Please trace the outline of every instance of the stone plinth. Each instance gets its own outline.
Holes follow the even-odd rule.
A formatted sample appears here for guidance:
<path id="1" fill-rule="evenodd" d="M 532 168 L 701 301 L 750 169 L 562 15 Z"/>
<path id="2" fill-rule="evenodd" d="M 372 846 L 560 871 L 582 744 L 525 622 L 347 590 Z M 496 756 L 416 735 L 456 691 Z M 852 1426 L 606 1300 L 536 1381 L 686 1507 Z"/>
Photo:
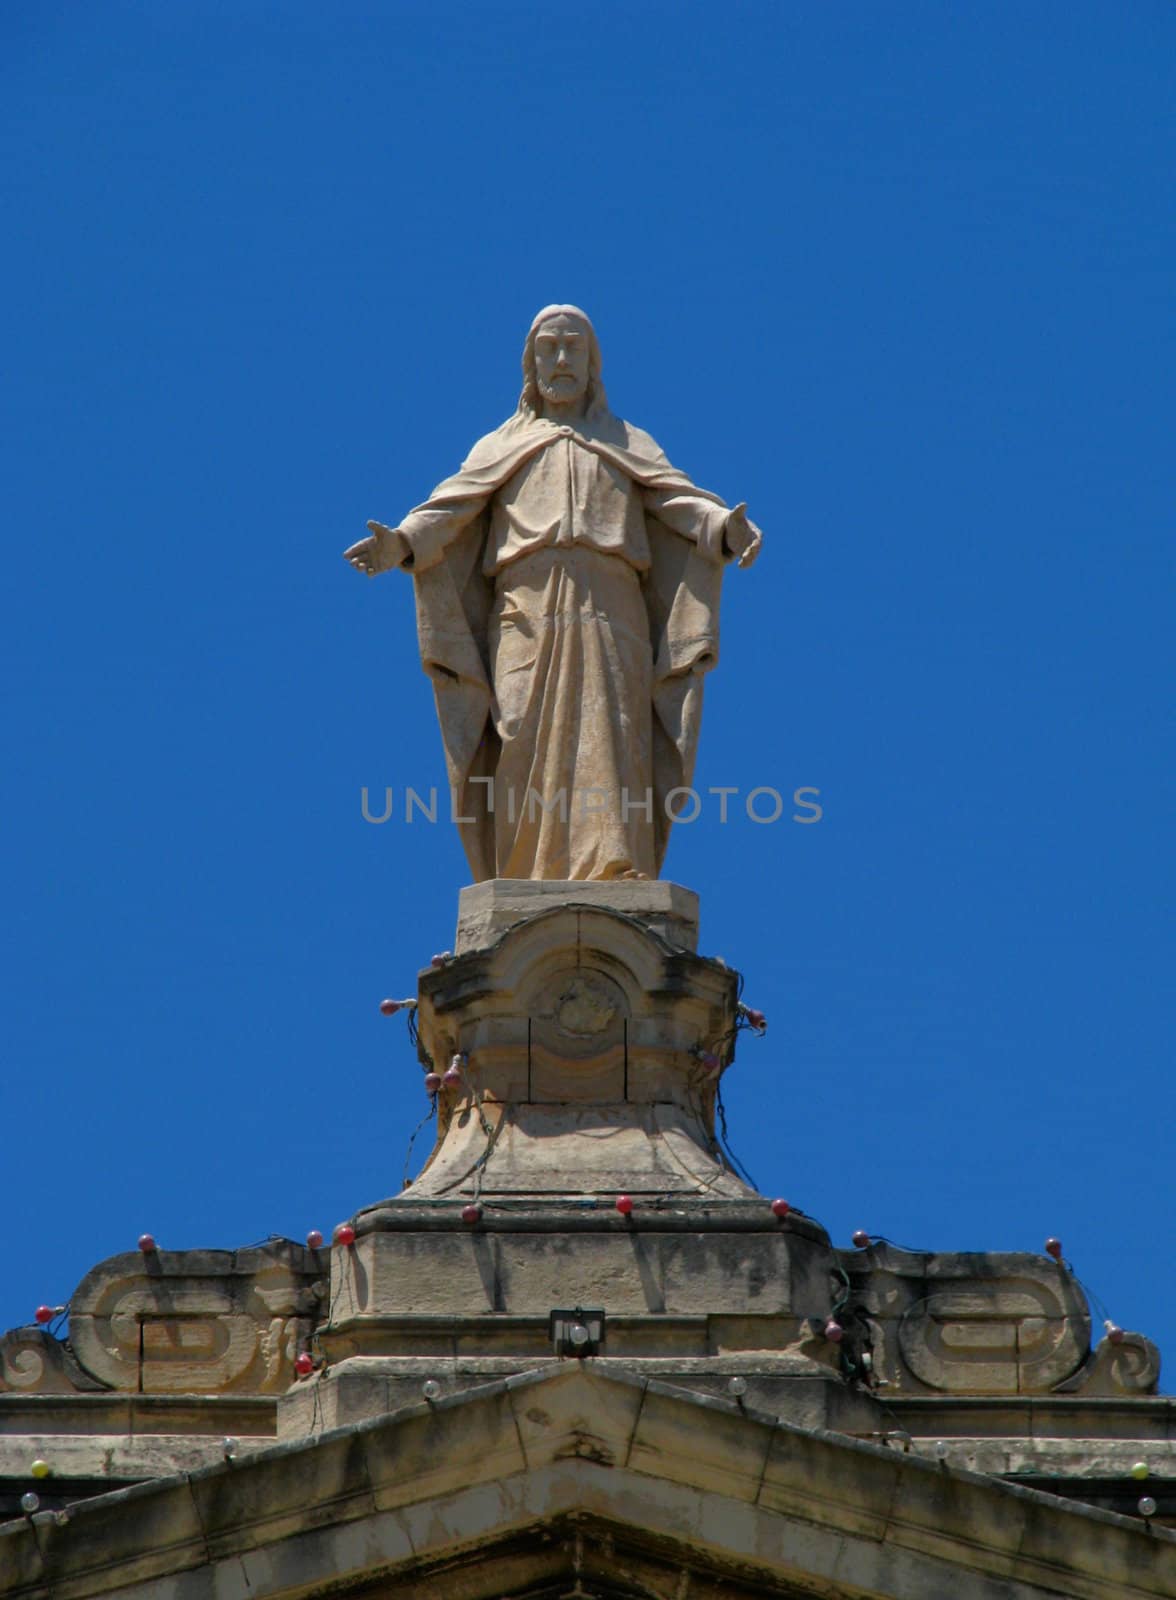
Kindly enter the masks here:
<path id="1" fill-rule="evenodd" d="M 696 892 L 666 880 L 575 881 L 562 880 L 493 879 L 465 887 L 460 892 L 455 954 L 490 946 L 515 925 L 547 911 L 574 906 L 613 911 L 636 920 L 671 945 L 697 952 L 699 927 L 699 902 Z"/>
<path id="2" fill-rule="evenodd" d="M 448 1351 L 466 1337 L 465 1319 L 472 1319 L 471 1346 L 512 1354 L 549 1350 L 547 1316 L 555 1306 L 597 1305 L 606 1309 L 612 1343 L 653 1355 L 662 1336 L 696 1355 L 724 1349 L 782 1348 L 796 1339 L 801 1320 L 825 1321 L 831 1311 L 831 1251 L 823 1228 L 798 1214 L 779 1222 L 764 1202 L 698 1202 L 620 1216 L 611 1205 L 589 1208 L 542 1204 L 484 1207 L 476 1224 L 464 1222 L 458 1207 L 394 1201 L 359 1215 L 355 1245 L 334 1253 L 330 1326 L 320 1335 L 338 1354 Z"/>

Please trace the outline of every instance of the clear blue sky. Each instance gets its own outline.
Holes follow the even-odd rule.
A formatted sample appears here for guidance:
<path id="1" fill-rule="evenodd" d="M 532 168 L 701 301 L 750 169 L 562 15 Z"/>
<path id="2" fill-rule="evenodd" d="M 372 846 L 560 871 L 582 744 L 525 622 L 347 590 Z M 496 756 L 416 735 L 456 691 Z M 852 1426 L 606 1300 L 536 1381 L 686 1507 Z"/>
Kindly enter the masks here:
<path id="1" fill-rule="evenodd" d="M 147 1227 L 168 1247 L 239 1244 L 332 1223 L 399 1189 L 407 1134 L 425 1105 L 402 1025 L 376 1010 L 451 940 L 465 863 L 450 828 L 364 823 L 359 789 L 444 781 L 430 691 L 417 663 L 410 584 L 359 579 L 339 558 L 370 516 L 394 522 L 515 405 L 522 333 L 542 303 L 577 300 L 596 318 L 610 399 L 701 484 L 747 503 L 768 538 L 760 565 L 726 584 L 723 661 L 708 686 L 698 784 L 819 788 L 819 825 L 703 822 L 677 831 L 665 873 L 702 894 L 704 948 L 741 968 L 770 1032 L 742 1045 L 726 1089 L 733 1144 L 762 1187 L 804 1206 L 843 1244 L 858 1225 L 933 1249 L 1037 1249 L 1051 1232 L 1120 1322 L 1160 1341 L 1176 1381 L 1170 878 L 1172 617 L 1174 10 L 1168 0 L 1015 4 L 420 4 L 42 4 L 0 19 L 5 585 L 3 1148 L 6 1237 L 0 1327 L 21 1323 Z"/>

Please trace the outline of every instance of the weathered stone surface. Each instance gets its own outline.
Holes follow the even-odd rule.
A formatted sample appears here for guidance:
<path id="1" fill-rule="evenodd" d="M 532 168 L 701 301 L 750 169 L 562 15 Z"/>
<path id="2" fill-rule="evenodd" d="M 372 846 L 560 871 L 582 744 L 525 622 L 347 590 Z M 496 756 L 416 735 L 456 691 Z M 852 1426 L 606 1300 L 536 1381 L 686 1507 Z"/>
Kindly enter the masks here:
<path id="1" fill-rule="evenodd" d="M 317 1254 L 285 1240 L 241 1251 L 136 1252 L 113 1257 L 91 1270 L 70 1301 L 70 1344 L 80 1365 L 94 1378 L 111 1388 L 149 1393 L 278 1392 L 290 1383 L 294 1355 L 308 1340 L 319 1312 L 323 1263 Z"/>
<path id="2" fill-rule="evenodd" d="M 1046 1393 L 1076 1373 L 1088 1353 L 1091 1326 L 1089 1310 L 1080 1288 L 1066 1269 L 1040 1256 L 1023 1253 L 915 1253 L 880 1244 L 863 1253 L 839 1252 L 839 1258 L 852 1283 L 852 1304 L 869 1324 L 876 1373 L 898 1389 L 969 1394 Z"/>
<path id="3" fill-rule="evenodd" d="M 46 1499 L 53 1495 L 61 1484 L 107 1479 L 111 1487 L 158 1478 L 218 1463 L 224 1458 L 224 1437 L 232 1436 L 234 1454 L 243 1455 L 274 1443 L 274 1410 L 270 1408 L 264 1420 L 268 1425 L 264 1433 L 251 1435 L 229 1425 L 237 1418 L 222 1418 L 224 1433 L 217 1435 L 208 1430 L 213 1418 L 206 1413 L 202 1420 L 204 1432 L 182 1434 L 123 1434 L 98 1432 L 0 1435 L 0 1480 L 27 1479 L 31 1462 L 41 1458 L 51 1466 L 51 1476 L 41 1482 Z"/>
<path id="4" fill-rule="evenodd" d="M 44 1515 L 0 1529 L 0 1595 L 6 1600 L 73 1600 L 132 1591 L 142 1600 L 205 1600 L 248 1594 L 255 1600 L 278 1600 L 368 1585 L 397 1600 L 524 1594 L 554 1573 L 574 1592 L 576 1578 L 590 1571 L 607 1584 L 629 1569 L 648 1575 L 647 1592 L 718 1596 L 852 1594 L 879 1600 L 1134 1600 L 1172 1600 L 1176 1535 L 869 1444 L 787 1426 L 753 1410 L 571 1362 L 555 1373 L 526 1375 L 253 1457 L 80 1505 L 65 1524 Z M 572 1534 L 563 1561 L 551 1561 L 567 1528 Z"/>
<path id="5" fill-rule="evenodd" d="M 106 1386 L 79 1364 L 69 1343 L 54 1337 L 45 1328 L 31 1325 L 11 1330 L 0 1336 L 0 1394 L 72 1394 L 102 1391 Z"/>
<path id="6" fill-rule="evenodd" d="M 1160 1353 L 1156 1345 L 1142 1334 L 1124 1331 L 1120 1340 L 1113 1342 L 1105 1336 L 1091 1352 L 1082 1367 L 1070 1377 L 1054 1387 L 1061 1393 L 1081 1393 L 1087 1396 L 1148 1395 L 1157 1391 L 1160 1373 Z"/>
<path id="7" fill-rule="evenodd" d="M 802 1282 L 798 1305 L 791 1262 L 809 1243 L 783 1230 L 728 1233 L 713 1224 L 707 1232 L 666 1232 L 653 1229 L 564 1233 L 464 1229 L 446 1234 L 377 1231 L 360 1236 L 353 1248 L 336 1258 L 331 1323 L 341 1327 L 351 1316 L 412 1314 L 479 1315 L 489 1312 L 543 1315 L 559 1304 L 603 1305 L 610 1314 L 647 1313 L 775 1316 L 784 1313 L 807 1317 L 828 1316 L 831 1292 L 818 1273 Z"/>
<path id="8" fill-rule="evenodd" d="M 476 1226 L 463 1222 L 458 1206 L 394 1201 L 360 1215 L 355 1244 L 333 1253 L 330 1317 L 318 1330 L 318 1346 L 333 1362 L 356 1356 L 545 1357 L 550 1353 L 548 1317 L 557 1306 L 600 1306 L 606 1317 L 606 1354 L 620 1358 L 687 1357 L 817 1347 L 820 1359 L 837 1364 L 836 1348 L 814 1334 L 830 1315 L 833 1289 L 827 1236 L 817 1224 L 797 1213 L 779 1221 L 763 1202 L 689 1202 L 625 1218 L 610 1204 L 590 1206 L 549 1203 L 487 1204 Z"/>
<path id="9" fill-rule="evenodd" d="M 876 1439 L 890 1425 L 876 1401 L 864 1391 L 847 1386 L 828 1363 L 820 1360 L 822 1342 L 808 1338 L 793 1324 L 794 1344 L 788 1352 L 743 1351 L 735 1354 L 597 1356 L 593 1366 L 605 1375 L 616 1372 L 652 1379 L 699 1394 L 730 1401 L 732 1378 L 742 1382 L 741 1405 L 804 1427 L 829 1428 Z M 571 1358 L 545 1354 L 459 1357 L 435 1353 L 419 1356 L 366 1356 L 336 1361 L 278 1401 L 278 1438 L 291 1440 L 382 1415 L 422 1400 L 426 1384 L 435 1385 L 440 1397 L 449 1398 L 501 1377 L 560 1371 Z"/>
<path id="10" fill-rule="evenodd" d="M 700 918 L 698 896 L 694 891 L 667 880 L 622 880 L 604 881 L 492 879 L 460 889 L 455 955 L 494 945 L 503 934 L 519 923 L 550 910 L 573 906 L 609 910 L 636 920 L 670 945 L 693 952 L 697 950 Z"/>
<path id="11" fill-rule="evenodd" d="M 9 1435 L 36 1434 L 64 1439 L 69 1436 L 189 1436 L 204 1433 L 265 1436 L 273 1433 L 273 1396 L 244 1393 L 172 1395 L 137 1394 L 125 1391 L 100 1391 L 70 1396 L 30 1394 L 0 1395 L 0 1440 Z"/>
<path id="12" fill-rule="evenodd" d="M 751 1191 L 728 1169 L 715 1139 L 714 1102 L 719 1073 L 732 1062 L 739 1021 L 736 975 L 719 962 L 704 960 L 661 936 L 667 913 L 689 894 L 670 884 L 591 885 L 593 904 L 567 904 L 557 885 L 529 883 L 506 895 L 506 921 L 527 905 L 543 909 L 506 927 L 491 945 L 473 947 L 420 978 L 418 1021 L 422 1065 L 443 1068 L 455 1058 L 461 1063 L 461 1083 L 438 1096 L 438 1141 L 424 1169 L 402 1198 L 410 1201 L 452 1194 L 574 1195 L 600 1193 L 749 1195 Z M 469 891 L 494 909 L 499 884 L 486 884 Z M 617 910 L 619 903 L 645 909 L 654 922 Z"/>

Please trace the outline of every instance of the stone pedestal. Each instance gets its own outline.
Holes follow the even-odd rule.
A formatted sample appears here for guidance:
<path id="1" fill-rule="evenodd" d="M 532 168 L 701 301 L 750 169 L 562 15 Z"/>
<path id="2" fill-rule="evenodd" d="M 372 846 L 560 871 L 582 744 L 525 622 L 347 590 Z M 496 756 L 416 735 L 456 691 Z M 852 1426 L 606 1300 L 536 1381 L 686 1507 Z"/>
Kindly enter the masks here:
<path id="1" fill-rule="evenodd" d="M 716 1392 L 731 1377 L 730 1361 L 759 1367 L 771 1390 L 806 1380 L 809 1412 L 836 1376 L 840 1353 L 822 1334 L 833 1307 L 833 1251 L 820 1224 L 795 1212 L 783 1219 L 730 1169 L 714 1134 L 715 1096 L 720 1076 L 733 1059 L 739 1027 L 738 976 L 721 962 L 697 955 L 697 896 L 669 882 L 543 883 L 497 881 L 463 891 L 454 957 L 421 975 L 417 1016 L 422 1071 L 443 1071 L 456 1060 L 461 1081 L 439 1094 L 437 1142 L 420 1176 L 401 1193 L 356 1215 L 354 1245 L 333 1252 L 329 1318 L 316 1337 L 332 1373 L 322 1386 L 339 1416 L 417 1382 L 417 1370 L 445 1363 L 449 1385 L 476 1381 L 479 1363 L 491 1360 L 517 1371 L 553 1355 L 547 1320 L 554 1309 L 589 1305 L 605 1312 L 604 1358 L 670 1366 L 686 1385 Z M 304 1425 L 305 1398 L 282 1408 L 281 1431 Z M 627 1215 L 615 1207 L 622 1193 L 633 1203 Z"/>
<path id="2" fill-rule="evenodd" d="M 455 956 L 420 979 L 418 1021 L 422 1069 L 443 1072 L 457 1056 L 463 1081 L 438 1097 L 438 1142 L 422 1174 L 399 1199 L 411 1201 L 613 1197 L 622 1190 L 651 1201 L 679 1194 L 745 1200 L 752 1192 L 724 1165 L 714 1134 L 714 1099 L 719 1076 L 734 1057 L 738 1019 L 736 975 L 722 963 L 697 956 L 697 897 L 676 885 L 661 882 L 535 883 L 500 880 L 467 888 L 462 896 Z"/>

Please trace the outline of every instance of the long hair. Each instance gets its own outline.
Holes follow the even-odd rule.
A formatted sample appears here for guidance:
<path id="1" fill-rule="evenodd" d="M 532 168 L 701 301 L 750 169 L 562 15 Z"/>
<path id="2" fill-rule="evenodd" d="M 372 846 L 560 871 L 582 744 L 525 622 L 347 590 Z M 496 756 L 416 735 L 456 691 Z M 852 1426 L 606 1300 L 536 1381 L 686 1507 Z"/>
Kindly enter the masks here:
<path id="1" fill-rule="evenodd" d="M 536 315 L 527 334 L 522 357 L 523 383 L 516 414 L 528 422 L 542 416 L 542 398 L 538 384 L 535 356 L 535 338 L 542 323 L 559 314 L 577 318 L 586 326 L 589 336 L 589 368 L 586 395 L 585 417 L 594 418 L 608 414 L 608 402 L 601 376 L 601 353 L 595 330 L 589 317 L 577 306 L 556 304 L 547 306 Z"/>

